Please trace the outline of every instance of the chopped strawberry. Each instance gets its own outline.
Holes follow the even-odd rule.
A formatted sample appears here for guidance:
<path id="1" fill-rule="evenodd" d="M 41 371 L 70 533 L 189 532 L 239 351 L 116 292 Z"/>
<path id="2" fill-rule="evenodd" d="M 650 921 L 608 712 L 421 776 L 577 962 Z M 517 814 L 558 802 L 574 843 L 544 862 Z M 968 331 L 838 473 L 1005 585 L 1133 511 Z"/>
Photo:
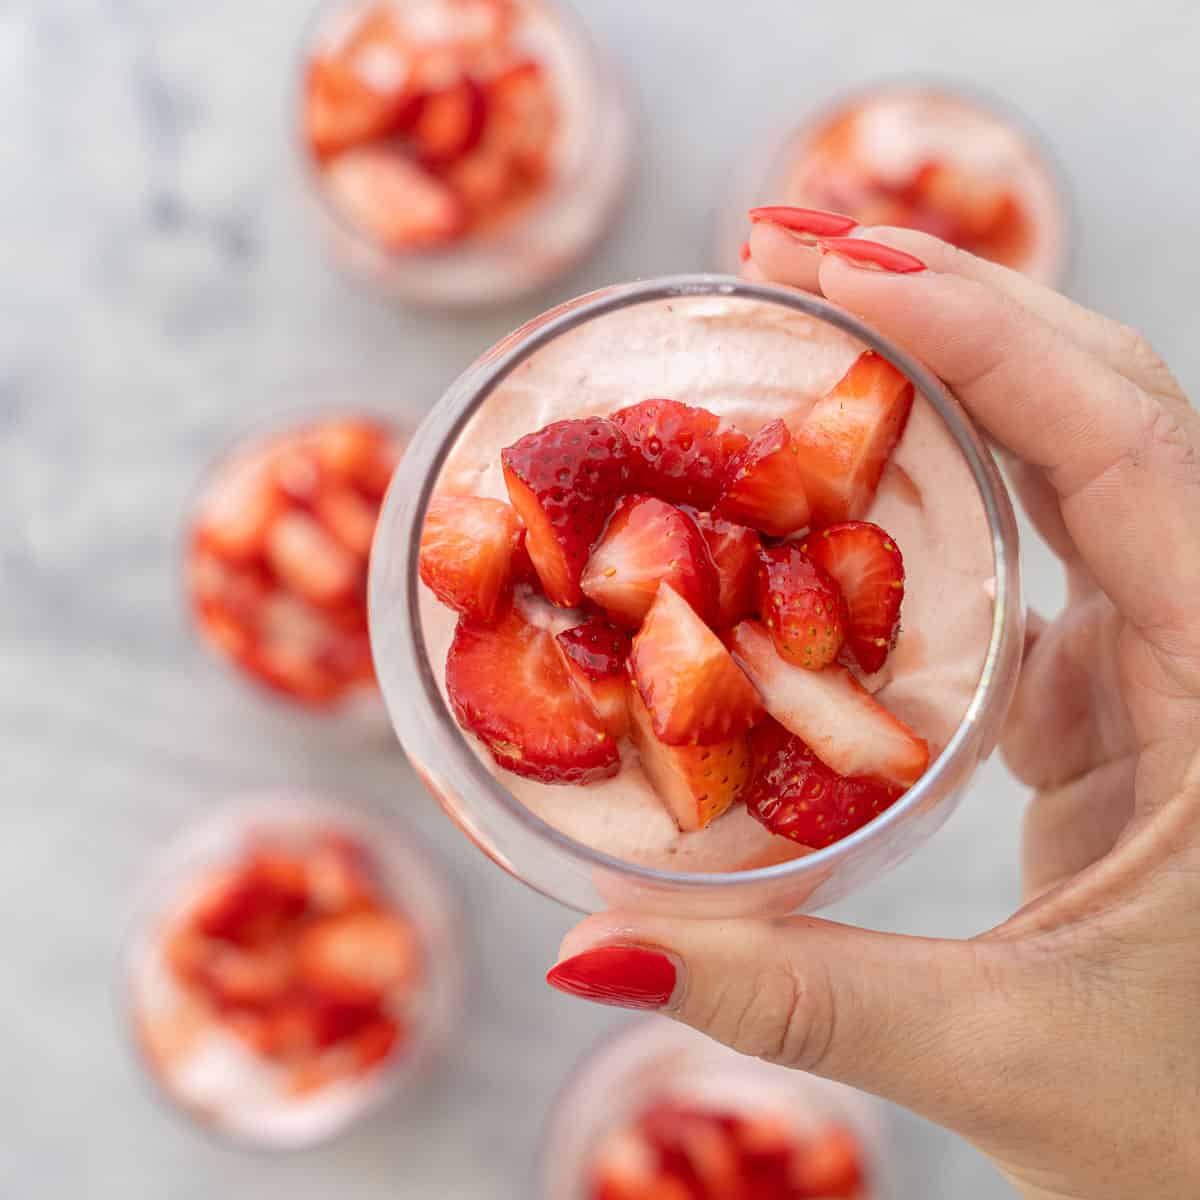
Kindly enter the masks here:
<path id="1" fill-rule="evenodd" d="M 622 499 L 587 563 L 581 579 L 582 592 L 618 624 L 635 629 L 648 613 L 662 582 L 669 583 L 706 621 L 715 617 L 718 592 L 718 577 L 706 541 L 694 520 L 677 507 L 651 496 L 633 495 Z"/>
<path id="2" fill-rule="evenodd" d="M 484 140 L 470 152 L 447 166 L 444 176 L 462 200 L 473 220 L 480 224 L 487 223 L 498 214 L 508 212 L 507 201 L 514 191 L 513 168 L 511 155 L 499 144 L 486 136 Z"/>
<path id="3" fill-rule="evenodd" d="M 310 903 L 313 911 L 326 915 L 333 915 L 377 907 L 377 888 L 368 857 L 361 846 L 336 832 L 331 832 L 320 837 L 307 859 L 306 866 Z"/>
<path id="4" fill-rule="evenodd" d="M 192 908 L 191 925 L 206 937 L 243 946 L 258 945 L 277 935 L 285 926 L 303 914 L 308 904 L 307 879 L 302 861 L 281 854 L 256 852 L 241 869 L 217 875 L 207 886 Z"/>
<path id="5" fill-rule="evenodd" d="M 793 1171 L 793 1181 L 800 1197 L 816 1197 L 838 1200 L 860 1196 L 865 1180 L 858 1140 L 850 1129 L 835 1128 L 818 1135 L 799 1151 Z"/>
<path id="6" fill-rule="evenodd" d="M 353 597 L 361 586 L 364 568 L 362 561 L 336 541 L 311 517 L 301 511 L 292 511 L 278 518 L 268 532 L 265 545 L 266 560 L 282 584 L 316 606 L 335 606 Z"/>
<path id="7" fill-rule="evenodd" d="M 558 122 L 558 112 L 553 91 L 545 71 L 539 63 L 529 60 L 511 66 L 487 84 L 487 101 L 491 108 L 491 121 L 496 139 L 524 171 L 539 177 L 547 168 L 551 149 Z"/>
<path id="8" fill-rule="evenodd" d="M 847 522 L 825 528 L 809 535 L 802 544 L 803 552 L 832 576 L 844 598 L 848 614 L 846 645 L 859 667 L 868 674 L 878 671 L 883 665 L 898 636 L 905 577 L 902 556 L 894 541 L 879 526 L 866 522 Z"/>
<path id="9" fill-rule="evenodd" d="M 326 168 L 326 180 L 331 199 L 349 219 L 388 250 L 401 252 L 442 245 L 460 236 L 465 229 L 465 212 L 459 199 L 447 185 L 397 149 L 387 145 L 371 145 L 352 149 L 336 157 Z"/>
<path id="10" fill-rule="evenodd" d="M 706 541 L 717 572 L 718 590 L 716 628 L 726 628 L 755 613 L 757 608 L 758 552 L 761 542 L 757 531 L 707 513 L 697 511 L 692 514 Z"/>
<path id="11" fill-rule="evenodd" d="M 598 1153 L 592 1167 L 589 1200 L 695 1200 L 695 1193 L 682 1181 L 660 1169 L 657 1153 L 640 1131 L 626 1128 L 608 1137 Z"/>
<path id="12" fill-rule="evenodd" d="M 513 581 L 514 557 L 524 538 L 524 531 L 514 509 L 501 501 L 472 497 L 445 496 L 432 498 L 427 512 L 421 542 L 419 567 L 421 578 L 444 605 L 484 622 L 493 620 Z"/>
<path id="13" fill-rule="evenodd" d="M 916 205 L 941 214 L 955 227 L 955 235 L 951 240 L 958 242 L 985 239 L 1004 220 L 1009 193 L 985 173 L 968 170 L 945 161 L 932 161 L 921 165 L 905 190 Z"/>
<path id="14" fill-rule="evenodd" d="M 706 1197 L 729 1197 L 739 1195 L 740 1167 L 736 1144 L 727 1129 L 725 1115 L 671 1101 L 662 1101 L 641 1116 L 639 1124 L 646 1137 L 658 1152 L 661 1166 L 689 1185 L 695 1194 Z"/>
<path id="15" fill-rule="evenodd" d="M 630 671 L 636 688 L 651 715 L 655 737 L 670 745 L 707 745 L 726 742 L 749 729 L 762 712 L 756 691 L 720 640 L 688 604 L 667 582 L 663 584 L 631 648 Z"/>
<path id="16" fill-rule="evenodd" d="M 613 738 L 619 739 L 628 733 L 628 681 L 627 662 L 630 651 L 630 637 L 626 632 L 600 618 L 592 619 L 557 634 L 557 642 L 574 685 Z"/>
<path id="17" fill-rule="evenodd" d="M 354 1036 L 352 1048 L 356 1066 L 361 1070 L 367 1070 L 379 1065 L 391 1057 L 401 1042 L 402 1028 L 393 1018 L 381 1016 L 365 1026 Z"/>
<path id="18" fill-rule="evenodd" d="M 660 741 L 654 731 L 651 715 L 635 688 L 630 690 L 631 734 L 640 755 L 642 767 L 660 799 L 683 831 L 695 831 L 705 827 L 722 814 L 739 798 L 750 778 L 751 762 L 748 740 L 743 733 L 724 742 L 710 745 L 672 746 Z"/>
<path id="19" fill-rule="evenodd" d="M 216 1004 L 223 1008 L 264 1008 L 282 998 L 292 982 L 292 958 L 290 947 L 285 943 L 276 942 L 254 947 L 215 944 L 198 971 L 196 982 L 209 993 Z"/>
<path id="20" fill-rule="evenodd" d="M 760 549 L 759 606 L 763 620 L 780 655 L 788 661 L 809 670 L 820 670 L 835 660 L 842 646 L 848 621 L 845 603 L 837 584 L 823 568 L 813 562 L 795 542 Z"/>
<path id="21" fill-rule="evenodd" d="M 312 501 L 314 513 L 320 523 L 344 547 L 363 561 L 368 560 L 378 517 L 378 506 L 352 487 L 332 486 L 320 489 Z"/>
<path id="22" fill-rule="evenodd" d="M 746 436 L 709 411 L 668 399 L 650 399 L 615 412 L 611 418 L 625 430 L 635 455 L 634 486 L 640 490 L 676 504 L 686 504 L 708 510 L 717 502 L 728 463 L 749 443 Z"/>
<path id="23" fill-rule="evenodd" d="M 318 57 L 309 65 L 304 114 L 305 133 L 314 154 L 320 159 L 328 159 L 342 152 L 390 135 L 402 120 L 408 98 L 403 75 L 395 86 L 378 87 L 347 63 L 337 58 Z"/>
<path id="24" fill-rule="evenodd" d="M 486 114 L 486 101 L 483 91 L 470 76 L 463 76 L 449 86 L 421 97 L 409 132 L 421 161 L 431 166 L 444 166 L 459 159 L 471 151 L 478 143 L 483 131 Z"/>
<path id="25" fill-rule="evenodd" d="M 911 786 L 928 767 L 929 752 L 927 743 L 885 709 L 864 689 L 847 669 L 836 663 L 819 672 L 791 665 L 778 655 L 768 631 L 757 622 L 743 621 L 730 634 L 730 649 L 757 689 L 768 712 L 785 727 L 808 743 L 825 764 L 841 775 L 866 775 L 906 787 Z"/>
<path id="26" fill-rule="evenodd" d="M 786 536 L 809 524 L 810 510 L 803 477 L 798 469 L 795 443 L 785 423 L 780 419 L 765 425 L 747 446 L 729 462 L 715 511 L 718 515 L 754 528 L 772 536 Z"/>
<path id="27" fill-rule="evenodd" d="M 394 989 L 410 981 L 420 971 L 420 951 L 408 921 L 393 914 L 376 911 L 359 911 L 319 919 L 306 927 L 298 941 L 295 954 L 297 976 L 307 988 L 329 1001 L 350 1006 L 368 1005 L 380 1002 Z"/>
<path id="28" fill-rule="evenodd" d="M 844 777 L 825 765 L 805 742 L 776 722 L 768 721 L 750 734 L 755 773 L 746 793 L 747 812 L 772 832 L 814 849 L 824 848 L 867 824 L 891 805 L 904 791 L 898 785 L 863 776 Z"/>
<path id="29" fill-rule="evenodd" d="M 239 456 L 222 470 L 218 485 L 208 489 L 200 505 L 196 523 L 197 539 L 202 546 L 221 558 L 237 563 L 249 562 L 261 554 L 268 529 L 283 509 L 285 503 L 273 484 L 269 459 L 260 448 Z"/>
<path id="30" fill-rule="evenodd" d="M 865 514 L 874 496 L 883 471 L 906 426 L 913 402 L 913 386 L 896 368 L 873 351 L 864 351 L 833 389 L 816 404 L 793 438 L 801 477 L 810 502 L 814 524 L 821 525 L 859 518 Z"/>
<path id="31" fill-rule="evenodd" d="M 399 447 L 392 431 L 375 422 L 364 418 L 348 419 L 343 418 L 316 426 L 306 432 L 305 440 L 310 445 L 322 472 L 341 482 L 358 488 L 368 497 L 377 501 L 382 498 L 399 457 Z"/>
<path id="32" fill-rule="evenodd" d="M 552 634 L 530 624 L 513 608 L 494 627 L 460 619 L 447 661 L 446 682 L 450 701 L 459 724 L 479 736 L 500 766 L 545 783 L 582 784 L 614 775 L 621 767 L 617 744 L 573 686 Z"/>
<path id="33" fill-rule="evenodd" d="M 630 453 L 628 441 L 619 426 L 603 418 L 559 421 L 524 437 L 502 451 L 502 465 L 510 498 L 527 529 L 526 545 L 547 596 L 556 606 L 573 607 L 581 602 L 580 576 L 592 550 L 627 483 Z"/>

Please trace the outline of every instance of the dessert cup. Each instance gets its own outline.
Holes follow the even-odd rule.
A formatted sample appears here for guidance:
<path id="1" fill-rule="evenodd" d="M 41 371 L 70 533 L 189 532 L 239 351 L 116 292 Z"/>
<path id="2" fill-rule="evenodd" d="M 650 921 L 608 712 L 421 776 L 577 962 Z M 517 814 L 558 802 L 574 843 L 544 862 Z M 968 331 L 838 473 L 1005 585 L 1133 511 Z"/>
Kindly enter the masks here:
<path id="1" fill-rule="evenodd" d="M 583 912 L 616 907 L 701 917 L 780 913 L 826 906 L 888 870 L 931 837 L 954 809 L 973 771 L 994 746 L 1016 683 L 1023 633 L 1017 561 L 1017 535 L 1011 504 L 986 444 L 950 393 L 926 368 L 854 317 L 809 294 L 717 276 L 671 277 L 610 288 L 578 298 L 539 317 L 489 350 L 454 383 L 417 432 L 389 491 L 377 530 L 370 582 L 371 634 L 382 691 L 400 740 L 427 786 L 461 830 L 498 864 L 539 891 Z M 716 362 L 705 358 L 704 345 L 728 347 L 717 327 L 685 362 L 673 328 L 689 322 L 736 322 L 749 316 L 753 322 L 800 320 L 817 333 L 829 327 L 843 343 L 873 349 L 906 375 L 930 410 L 924 424 L 940 429 L 979 514 L 977 554 L 988 571 L 978 602 L 982 613 L 977 678 L 972 664 L 961 717 L 949 725 L 943 747 L 919 781 L 880 817 L 839 842 L 806 856 L 738 870 L 672 869 L 620 857 L 573 837 L 520 802 L 479 756 L 457 725 L 439 686 L 444 663 L 429 650 L 435 630 L 418 575 L 420 542 L 427 505 L 461 436 L 498 388 L 510 385 L 528 403 L 527 428 L 537 428 L 536 400 L 523 393 L 532 357 L 583 329 L 599 336 L 606 361 L 589 365 L 598 381 L 619 391 L 628 362 L 653 360 L 670 393 L 675 369 L 703 375 Z M 597 805 L 585 789 L 549 789 L 572 793 L 567 807 Z M 605 331 L 609 321 L 621 321 L 622 339 L 608 354 Z M 655 332 L 642 336 L 640 325 L 652 313 Z M 586 391 L 585 372 L 571 386 Z"/>
<path id="2" fill-rule="evenodd" d="M 472 160 L 470 182 L 457 172 L 460 161 L 430 165 L 461 203 L 462 219 L 455 231 L 426 242 L 389 246 L 333 198 L 326 166 L 313 151 L 302 118 L 295 123 L 297 165 L 302 189 L 322 240 L 337 266 L 384 298 L 439 308 L 462 308 L 501 303 L 550 283 L 577 263 L 595 245 L 613 219 L 626 188 L 633 138 L 632 112 L 615 66 L 595 45 L 572 11 L 554 0 L 477 0 L 501 5 L 512 16 L 510 53 L 541 67 L 557 108 L 553 136 L 535 179 L 521 190 L 521 202 L 495 207 L 484 184 L 486 162 Z M 415 24 L 436 24 L 438 11 L 476 0 L 324 0 L 313 13 L 298 49 L 293 100 L 294 111 L 303 114 L 313 59 L 356 14 L 393 7 Z M 480 148 L 487 149 L 489 133 L 486 123 Z"/>
<path id="3" fill-rule="evenodd" d="M 459 1019 L 462 996 L 462 941 L 453 904 L 437 866 L 411 834 L 390 820 L 375 819 L 342 804 L 291 791 L 253 795 L 229 804 L 184 831 L 159 854 L 141 891 L 120 962 L 117 1006 L 137 1059 L 167 1104 L 211 1134 L 251 1148 L 278 1151 L 300 1149 L 334 1137 L 423 1078 Z M 377 1048 L 351 1069 L 328 1072 L 303 1087 L 295 1086 L 295 1063 L 258 1052 L 248 1035 L 238 1036 L 224 1008 L 197 1009 L 191 990 L 182 988 L 167 958 L 168 939 L 215 881 L 257 849 L 309 855 L 331 838 L 365 863 L 384 912 L 399 915 L 414 936 L 418 964 L 403 992 L 402 1011 L 387 1009 L 400 1028 L 399 1040 Z M 336 1042 L 333 1051 L 345 1053 L 352 1043 Z M 329 880 L 314 867 L 309 880 L 318 879 Z"/>
<path id="4" fill-rule="evenodd" d="M 887 1182 L 884 1122 L 880 1104 L 871 1097 L 845 1086 L 738 1054 L 700 1034 L 661 1017 L 640 1018 L 604 1041 L 579 1065 L 553 1107 L 553 1115 L 545 1131 L 538 1163 L 538 1194 L 541 1200 L 593 1200 L 589 1186 L 596 1158 L 606 1139 L 630 1124 L 652 1106 L 665 1100 L 754 1117 L 781 1118 L 800 1139 L 832 1129 L 847 1130 L 858 1144 L 865 1185 L 857 1195 L 863 1200 L 887 1200 L 894 1195 Z"/>

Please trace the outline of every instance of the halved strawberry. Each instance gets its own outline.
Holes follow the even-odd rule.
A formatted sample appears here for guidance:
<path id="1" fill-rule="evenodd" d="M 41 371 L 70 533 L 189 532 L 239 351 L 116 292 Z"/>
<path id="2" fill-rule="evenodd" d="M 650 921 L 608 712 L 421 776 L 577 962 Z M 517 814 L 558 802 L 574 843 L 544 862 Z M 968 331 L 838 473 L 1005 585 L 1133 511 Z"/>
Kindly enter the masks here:
<path id="1" fill-rule="evenodd" d="M 706 621 L 715 618 L 719 580 L 706 541 L 693 519 L 677 507 L 652 496 L 634 495 L 625 497 L 617 507 L 603 535 L 588 560 L 580 581 L 583 594 L 600 606 L 614 622 L 635 629 L 648 613 L 662 581 L 670 584 Z"/>
<path id="2" fill-rule="evenodd" d="M 726 1114 L 665 1099 L 651 1107 L 640 1119 L 639 1126 L 659 1155 L 660 1164 L 668 1172 L 683 1180 L 695 1194 L 706 1197 L 735 1197 L 741 1195 L 739 1157 Z"/>
<path id="3" fill-rule="evenodd" d="M 847 668 L 834 664 L 821 671 L 810 671 L 789 664 L 778 654 L 767 630 L 757 622 L 743 621 L 730 634 L 730 649 L 757 689 L 768 712 L 785 727 L 808 743 L 825 764 L 842 775 L 866 775 L 906 787 L 912 785 L 928 767 L 928 744 L 882 706 L 857 681 Z"/>
<path id="4" fill-rule="evenodd" d="M 480 737 L 500 766 L 545 783 L 582 784 L 615 775 L 621 766 L 617 744 L 573 686 L 552 634 L 527 622 L 514 608 L 492 627 L 465 619 L 460 620 L 447 660 L 446 685 L 458 723 Z"/>
<path id="5" fill-rule="evenodd" d="M 336 541 L 310 516 L 300 511 L 292 511 L 276 519 L 268 532 L 264 546 L 266 561 L 282 584 L 311 603 L 320 606 L 333 606 L 344 602 L 355 595 L 361 584 L 364 570 L 362 561 Z"/>
<path id="6" fill-rule="evenodd" d="M 847 522 L 825 528 L 809 535 L 801 545 L 804 553 L 833 577 L 844 598 L 848 615 L 846 645 L 860 668 L 869 675 L 883 666 L 899 632 L 905 576 L 901 552 L 888 534 L 877 525 L 866 522 Z"/>
<path id="7" fill-rule="evenodd" d="M 595 1157 L 591 1170 L 589 1200 L 694 1200 L 694 1193 L 685 1183 L 660 1170 L 657 1152 L 637 1129 L 622 1129 L 606 1138 Z"/>
<path id="8" fill-rule="evenodd" d="M 649 399 L 614 413 L 611 418 L 625 430 L 635 455 L 634 485 L 639 490 L 676 504 L 686 504 L 709 510 L 717 501 L 728 464 L 749 442 L 745 435 L 709 411 L 668 399 Z"/>
<path id="9" fill-rule="evenodd" d="M 753 781 L 746 791 L 747 811 L 773 833 L 817 850 L 829 845 L 867 824 L 896 801 L 905 789 L 895 784 L 864 776 L 841 776 L 821 761 L 804 741 L 773 720 L 755 728 L 750 738 L 755 770 Z"/>
<path id="10" fill-rule="evenodd" d="M 270 455 L 261 448 L 241 455 L 222 469 L 201 500 L 196 520 L 196 536 L 200 545 L 222 558 L 237 563 L 249 562 L 261 554 L 268 529 L 284 508 L 284 500 L 275 487 L 272 476 Z"/>
<path id="11" fill-rule="evenodd" d="M 757 531 L 709 513 L 694 511 L 692 515 L 706 541 L 717 572 L 718 594 L 715 624 L 717 628 L 726 628 L 755 613 L 757 604 L 758 552 L 761 542 Z"/>
<path id="12" fill-rule="evenodd" d="M 305 134 L 314 153 L 320 159 L 327 159 L 347 150 L 389 135 L 401 120 L 408 99 L 403 76 L 396 86 L 378 87 L 340 58 L 318 57 L 309 64 L 304 111 Z"/>
<path id="13" fill-rule="evenodd" d="M 573 607 L 581 602 L 580 576 L 592 550 L 627 483 L 630 452 L 628 441 L 619 426 L 603 418 L 559 421 L 526 436 L 502 451 L 503 471 L 510 498 L 527 529 L 526 545 L 547 596 L 556 606 Z"/>
<path id="14" fill-rule="evenodd" d="M 750 728 L 762 712 L 756 691 L 720 640 L 669 583 L 663 583 L 639 633 L 634 637 L 629 668 L 636 688 L 651 715 L 655 737 L 671 745 L 709 745 L 728 741 Z"/>
<path id="15" fill-rule="evenodd" d="M 401 446 L 392 432 L 382 425 L 365 418 L 343 418 L 313 427 L 304 434 L 305 442 L 311 447 L 322 472 L 343 483 L 356 487 L 368 497 L 378 501 L 382 498 L 400 456 Z"/>
<path id="16" fill-rule="evenodd" d="M 451 85 L 420 97 L 409 132 L 420 160 L 431 166 L 444 166 L 464 156 L 478 144 L 483 131 L 486 115 L 486 101 L 482 89 L 472 78 L 464 75 Z"/>
<path id="17" fill-rule="evenodd" d="M 558 122 L 558 109 L 548 77 L 540 63 L 530 60 L 513 65 L 491 80 L 487 86 L 487 100 L 491 110 L 490 120 L 495 138 L 524 171 L 533 175 L 541 175 L 547 167 Z"/>
<path id="18" fill-rule="evenodd" d="M 662 742 L 655 734 L 650 713 L 635 688 L 630 690 L 631 734 L 640 755 L 642 767 L 660 799 L 683 831 L 695 831 L 705 827 L 722 814 L 740 797 L 750 778 L 751 762 L 748 739 L 743 733 L 724 742 L 708 745 L 674 746 Z"/>
<path id="19" fill-rule="evenodd" d="M 511 585 L 515 555 L 524 538 L 524 530 L 514 508 L 500 501 L 475 497 L 439 496 L 430 500 L 422 536 L 419 565 L 421 579 L 443 603 L 461 613 L 488 622 L 494 618 Z"/>
<path id="20" fill-rule="evenodd" d="M 365 562 L 369 556 L 378 517 L 378 506 L 352 487 L 335 485 L 319 489 L 312 502 L 314 514 L 327 531 L 345 548 Z"/>
<path id="21" fill-rule="evenodd" d="M 954 241 L 983 239 L 987 237 L 1004 217 L 1009 193 L 985 173 L 969 170 L 943 160 L 927 162 L 918 169 L 905 191 L 912 202 L 941 214 L 955 227 Z"/>
<path id="22" fill-rule="evenodd" d="M 223 944 L 214 945 L 197 973 L 195 982 L 207 991 L 215 1003 L 221 1008 L 264 1008 L 283 997 L 292 982 L 293 970 L 291 948 L 285 943 L 276 942 L 252 947 L 246 947 Z"/>
<path id="23" fill-rule="evenodd" d="M 718 515 L 754 528 L 772 536 L 785 536 L 805 527 L 810 521 L 810 510 L 803 477 L 798 469 L 795 444 L 786 424 L 781 420 L 775 420 L 763 427 L 754 438 L 728 465 L 715 511 Z"/>
<path id="24" fill-rule="evenodd" d="M 303 862 L 291 856 L 263 850 L 256 852 L 241 866 L 216 875 L 204 888 L 189 914 L 189 923 L 205 937 L 245 946 L 259 945 L 277 936 L 284 928 L 303 914 L 308 904 L 307 878 Z"/>
<path id="25" fill-rule="evenodd" d="M 828 1198 L 838 1200 L 860 1196 L 865 1184 L 865 1175 L 857 1137 L 850 1129 L 834 1128 L 814 1136 L 797 1154 L 793 1172 L 793 1182 L 800 1196 Z"/>
<path id="26" fill-rule="evenodd" d="M 614 739 L 627 735 L 629 725 L 627 692 L 629 684 L 627 666 L 631 643 L 628 633 L 600 618 L 592 619 L 559 633 L 556 640 L 574 684 Z"/>
<path id="27" fill-rule="evenodd" d="M 443 245 L 464 233 L 466 218 L 462 203 L 448 186 L 401 151 L 388 145 L 369 145 L 352 149 L 336 157 L 326 168 L 325 177 L 331 200 L 354 224 L 388 250 L 401 252 Z"/>
<path id="28" fill-rule="evenodd" d="M 334 915 L 378 907 L 377 888 L 371 861 L 364 846 L 334 830 L 320 836 L 307 858 L 306 867 L 311 908 L 321 914 Z"/>
<path id="29" fill-rule="evenodd" d="M 802 481 L 810 502 L 815 526 L 863 517 L 872 501 L 883 471 L 906 426 L 914 398 L 913 386 L 894 366 L 871 350 L 863 353 L 828 394 L 818 401 L 793 438 Z"/>
<path id="30" fill-rule="evenodd" d="M 780 655 L 791 663 L 810 670 L 820 670 L 836 659 L 844 641 L 848 618 L 845 604 L 837 584 L 823 568 L 812 561 L 795 542 L 760 548 L 759 605 L 763 620 Z"/>
<path id="31" fill-rule="evenodd" d="M 330 1002 L 352 1006 L 375 1004 L 383 1000 L 389 992 L 413 979 L 420 969 L 420 949 L 409 923 L 395 914 L 377 911 L 359 911 L 318 919 L 304 929 L 296 945 L 295 956 L 297 977 L 311 991 Z"/>

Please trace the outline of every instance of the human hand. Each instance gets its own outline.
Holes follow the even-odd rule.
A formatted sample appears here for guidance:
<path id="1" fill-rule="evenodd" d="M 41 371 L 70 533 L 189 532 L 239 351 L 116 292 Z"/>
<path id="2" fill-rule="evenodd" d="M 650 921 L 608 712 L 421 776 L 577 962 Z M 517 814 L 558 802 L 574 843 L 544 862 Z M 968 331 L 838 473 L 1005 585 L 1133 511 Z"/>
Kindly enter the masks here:
<path id="1" fill-rule="evenodd" d="M 759 222 L 751 237 L 750 275 L 822 293 L 914 353 L 944 379 L 1009 458 L 1010 476 L 1037 529 L 1065 563 L 1069 604 L 1051 625 L 1034 619 L 1002 750 L 1016 776 L 1036 790 L 1025 821 L 1026 906 L 1001 926 L 966 942 L 883 935 L 814 919 L 689 921 L 611 912 L 590 917 L 568 935 L 550 981 L 564 990 L 631 1007 L 656 1008 L 744 1052 L 876 1091 L 975 1141 L 1031 1200 L 1185 1200 L 1200 1186 L 1200 732 L 1200 421 L 1170 373 L 1139 336 L 1002 267 L 984 262 L 922 234 L 894 229 L 856 230 L 857 247 L 836 239 L 821 248 L 774 223 Z M 862 261 L 862 238 L 889 246 L 882 269 Z"/>

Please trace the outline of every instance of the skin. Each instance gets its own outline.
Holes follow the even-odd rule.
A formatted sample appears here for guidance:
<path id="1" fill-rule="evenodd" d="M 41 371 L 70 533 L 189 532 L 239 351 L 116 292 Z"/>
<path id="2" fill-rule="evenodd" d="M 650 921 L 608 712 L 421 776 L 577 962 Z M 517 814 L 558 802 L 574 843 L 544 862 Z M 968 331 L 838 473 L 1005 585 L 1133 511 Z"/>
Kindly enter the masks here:
<path id="1" fill-rule="evenodd" d="M 1068 574 L 1069 603 L 1050 625 L 1033 616 L 1021 681 L 1001 747 L 1012 770 L 1033 792 L 1023 830 L 1026 904 L 1004 924 L 966 942 L 884 935 L 810 918 L 693 922 L 612 912 L 590 917 L 566 936 L 560 960 L 603 943 L 662 948 L 676 963 L 679 980 L 666 1012 L 743 1052 L 846 1082 L 908 1106 L 976 1143 L 1029 1200 L 1183 1200 L 1195 1197 L 1200 1175 L 1200 494 L 1200 421 L 1167 368 L 1138 334 L 1010 271 L 911 231 L 872 228 L 855 234 L 915 253 L 930 269 L 906 276 L 866 270 L 802 244 L 775 226 L 757 225 L 746 274 L 821 293 L 909 348 L 943 377 L 1006 455 L 1021 501 Z"/>

